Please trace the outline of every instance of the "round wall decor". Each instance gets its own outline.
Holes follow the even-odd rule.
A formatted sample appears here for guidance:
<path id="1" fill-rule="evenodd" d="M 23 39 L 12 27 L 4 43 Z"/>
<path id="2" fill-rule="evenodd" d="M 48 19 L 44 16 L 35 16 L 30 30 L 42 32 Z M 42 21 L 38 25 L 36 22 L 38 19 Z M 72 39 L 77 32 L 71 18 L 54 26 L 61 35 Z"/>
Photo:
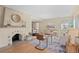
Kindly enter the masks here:
<path id="1" fill-rule="evenodd" d="M 11 17 L 12 21 L 18 23 L 16 22 L 20 22 L 21 18 L 18 14 L 12 14 Z"/>

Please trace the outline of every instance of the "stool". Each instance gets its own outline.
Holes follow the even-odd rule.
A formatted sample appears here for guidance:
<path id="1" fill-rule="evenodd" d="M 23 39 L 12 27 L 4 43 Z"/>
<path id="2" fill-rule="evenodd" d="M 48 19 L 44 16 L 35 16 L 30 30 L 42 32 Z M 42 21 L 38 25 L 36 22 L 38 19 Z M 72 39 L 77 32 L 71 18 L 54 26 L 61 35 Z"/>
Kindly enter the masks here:
<path id="1" fill-rule="evenodd" d="M 44 50 L 46 48 L 48 47 L 46 47 L 42 48 L 44 47 L 40 47 L 42 41 L 46 40 L 44 39 L 42 34 L 37 34 L 36 37 L 38 41 L 39 39 L 39 44 L 34 47 L 39 50 Z"/>

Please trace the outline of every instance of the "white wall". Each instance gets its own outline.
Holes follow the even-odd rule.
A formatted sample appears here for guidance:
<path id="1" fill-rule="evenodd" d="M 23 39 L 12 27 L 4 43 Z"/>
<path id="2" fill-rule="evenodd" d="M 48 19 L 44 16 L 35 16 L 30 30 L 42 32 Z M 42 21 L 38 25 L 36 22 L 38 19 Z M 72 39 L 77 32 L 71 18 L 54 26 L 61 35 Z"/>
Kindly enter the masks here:
<path id="1" fill-rule="evenodd" d="M 4 18 L 3 20 L 4 16 L 4 8 L 2 7 L 0 7 L 0 27 L 4 26 L 3 25 L 3 24 Z"/>

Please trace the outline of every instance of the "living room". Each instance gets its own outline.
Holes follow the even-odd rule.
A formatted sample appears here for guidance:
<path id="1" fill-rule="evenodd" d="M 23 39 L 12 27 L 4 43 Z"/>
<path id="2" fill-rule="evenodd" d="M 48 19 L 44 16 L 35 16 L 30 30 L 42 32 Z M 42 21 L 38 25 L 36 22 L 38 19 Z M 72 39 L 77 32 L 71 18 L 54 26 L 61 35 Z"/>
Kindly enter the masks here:
<path id="1" fill-rule="evenodd" d="M 79 20 L 78 21 L 79 17 L 79 6 L 71 5 L 66 5 L 68 6 L 64 5 L 1 5 L 0 8 L 0 52 L 5 52 L 9 53 L 11 52 L 15 53 L 15 52 L 19 53 L 17 52 L 26 53 L 78 53 L 79 51 L 78 41 L 79 37 L 79 22 L 78 24 Z"/>

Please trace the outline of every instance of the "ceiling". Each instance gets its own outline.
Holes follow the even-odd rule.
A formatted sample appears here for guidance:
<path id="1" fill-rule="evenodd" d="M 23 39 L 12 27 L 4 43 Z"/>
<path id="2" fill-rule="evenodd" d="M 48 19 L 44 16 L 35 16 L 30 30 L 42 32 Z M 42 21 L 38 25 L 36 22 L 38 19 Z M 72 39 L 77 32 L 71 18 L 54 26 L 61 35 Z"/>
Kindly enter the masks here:
<path id="1" fill-rule="evenodd" d="M 50 18 L 63 17 L 72 15 L 73 11 L 74 11 L 75 7 L 74 5 L 4 5 L 7 7 L 12 8 L 12 9 L 21 11 L 29 14 L 33 16 L 34 17 L 46 19 Z"/>

